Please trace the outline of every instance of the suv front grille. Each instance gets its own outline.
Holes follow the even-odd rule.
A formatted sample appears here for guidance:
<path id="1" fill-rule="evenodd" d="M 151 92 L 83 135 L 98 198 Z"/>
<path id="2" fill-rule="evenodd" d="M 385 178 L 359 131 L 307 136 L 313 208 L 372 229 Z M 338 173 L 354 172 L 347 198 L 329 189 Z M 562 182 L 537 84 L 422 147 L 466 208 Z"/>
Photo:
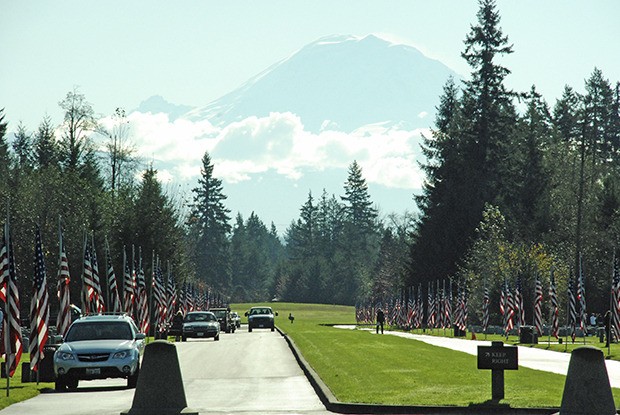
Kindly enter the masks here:
<path id="1" fill-rule="evenodd" d="M 109 357 L 109 354 L 105 353 L 107 354 L 78 354 L 78 359 L 83 362 L 98 362 L 107 361 Z"/>

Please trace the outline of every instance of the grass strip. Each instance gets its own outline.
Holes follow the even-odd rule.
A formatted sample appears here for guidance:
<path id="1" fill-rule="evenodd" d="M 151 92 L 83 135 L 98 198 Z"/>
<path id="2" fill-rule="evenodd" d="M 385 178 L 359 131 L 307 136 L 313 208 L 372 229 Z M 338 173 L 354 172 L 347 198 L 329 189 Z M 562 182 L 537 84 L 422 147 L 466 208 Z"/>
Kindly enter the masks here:
<path id="1" fill-rule="evenodd" d="M 491 371 L 477 369 L 475 356 L 409 339 L 386 335 L 379 336 L 364 330 L 336 329 L 325 324 L 355 324 L 354 307 L 323 305 L 279 303 L 270 305 L 279 313 L 275 323 L 292 338 L 308 362 L 341 402 L 399 405 L 423 405 L 462 406 L 482 404 L 491 399 Z M 505 371 L 505 399 L 500 402 L 515 407 L 529 408 L 540 407 L 560 407 L 565 376 L 522 367 L 515 371 Z M 620 403 L 620 390 L 612 389 L 615 401 Z M 289 312 L 296 317 L 291 324 L 287 319 Z M 249 305 L 235 305 L 240 310 L 248 309 Z"/>

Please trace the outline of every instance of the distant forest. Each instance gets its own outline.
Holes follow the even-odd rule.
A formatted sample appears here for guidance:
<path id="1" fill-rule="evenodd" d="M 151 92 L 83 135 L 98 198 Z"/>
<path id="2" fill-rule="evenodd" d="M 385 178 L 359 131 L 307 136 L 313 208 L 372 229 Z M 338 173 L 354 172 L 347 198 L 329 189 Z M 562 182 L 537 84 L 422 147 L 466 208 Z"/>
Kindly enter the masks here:
<path id="1" fill-rule="evenodd" d="M 199 181 L 188 204 L 165 191 L 153 166 L 140 166 L 123 109 L 114 112 L 115 126 L 104 129 L 84 95 L 75 88 L 59 104 L 65 115 L 59 126 L 47 116 L 34 130 L 19 122 L 14 139 L 8 141 L 5 114 L 0 110 L 0 202 L 10 224 L 24 316 L 28 310 L 32 286 L 35 228 L 39 224 L 45 251 L 49 291 L 56 293 L 59 229 L 61 225 L 70 265 L 72 302 L 79 303 L 85 237 L 93 240 L 102 264 L 105 246 L 119 278 L 123 268 L 123 253 L 140 252 L 149 286 L 154 262 L 158 257 L 165 272 L 171 272 L 178 288 L 187 283 L 232 302 L 280 301 L 350 304 L 406 299 L 410 287 L 423 288 L 450 280 L 467 289 L 470 322 L 480 321 L 483 287 L 490 289 L 492 322 L 499 321 L 498 308 L 501 286 L 521 281 L 525 304 L 533 304 L 535 276 L 548 288 L 552 268 L 564 311 L 564 294 L 581 269 L 585 277 L 588 312 L 603 313 L 609 308 L 613 261 L 620 239 L 620 82 L 611 83 L 597 67 L 586 78 L 583 95 L 569 85 L 551 107 L 533 86 L 527 91 L 509 91 L 504 82 L 511 71 L 498 62 L 514 49 L 501 30 L 499 13 L 494 0 L 481 0 L 477 20 L 466 35 L 462 55 L 472 71 L 464 82 L 446 81 L 432 132 L 423 142 L 425 182 L 422 192 L 412 196 L 411 214 L 384 216 L 376 209 L 359 164 L 352 159 L 340 195 L 328 194 L 322 189 L 311 189 L 296 218 L 283 233 L 253 214 L 247 218 L 226 209 L 226 190 L 221 180 L 213 176 L 213 159 L 204 153 Z M 104 149 L 95 147 L 93 136 L 104 137 Z M 52 310 L 59 308 L 52 294 Z M 531 320 L 531 309 L 526 309 L 526 320 Z"/>

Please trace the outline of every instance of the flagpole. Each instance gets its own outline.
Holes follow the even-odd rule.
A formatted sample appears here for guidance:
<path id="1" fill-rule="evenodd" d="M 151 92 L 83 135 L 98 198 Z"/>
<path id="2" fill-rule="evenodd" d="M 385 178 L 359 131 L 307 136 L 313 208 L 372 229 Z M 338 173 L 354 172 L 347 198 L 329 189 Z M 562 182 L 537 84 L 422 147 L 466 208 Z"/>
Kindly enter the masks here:
<path id="1" fill-rule="evenodd" d="M 152 306 L 153 302 L 153 291 L 154 287 L 155 269 L 155 252 L 153 248 L 152 253 L 151 278 L 151 286 L 149 298 L 149 314 L 152 314 L 153 308 Z M 155 335 L 157 329 L 155 326 L 155 319 L 153 319 L 153 331 Z"/>
<path id="2" fill-rule="evenodd" d="M 4 330 L 5 350 L 5 368 L 7 381 L 6 390 L 6 396 L 9 397 L 10 385 L 10 364 L 9 362 L 11 358 L 10 335 L 10 323 L 9 319 L 10 307 L 11 286 L 10 279 L 11 279 L 10 270 L 9 235 L 9 203 L 7 200 L 7 211 L 6 222 L 4 228 L 4 245 L 6 249 L 8 272 L 8 279 L 6 282 L 6 296 L 8 307 L 5 308 L 5 315 L 3 319 Z M 5 319 L 7 324 L 4 324 Z"/>
<path id="3" fill-rule="evenodd" d="M 614 307 L 613 301 L 615 289 L 614 285 L 615 273 L 615 260 L 616 248 L 614 247 L 612 259 L 612 279 L 610 296 L 609 319 L 608 325 L 609 325 L 609 331 L 607 330 L 607 326 L 604 324 L 605 335 L 608 351 L 608 356 L 610 356 L 610 349 L 611 341 L 610 337 L 612 324 L 612 316 L 615 315 L 612 311 L 612 307 Z"/>
<path id="4" fill-rule="evenodd" d="M 566 339 L 565 344 L 565 352 L 567 351 L 568 341 L 568 332 L 570 328 L 569 326 L 570 322 L 570 299 L 568 296 L 572 295 L 571 291 L 567 296 L 567 329 L 565 335 Z M 569 283 L 569 287 L 567 291 L 568 293 L 570 290 L 570 281 Z"/>

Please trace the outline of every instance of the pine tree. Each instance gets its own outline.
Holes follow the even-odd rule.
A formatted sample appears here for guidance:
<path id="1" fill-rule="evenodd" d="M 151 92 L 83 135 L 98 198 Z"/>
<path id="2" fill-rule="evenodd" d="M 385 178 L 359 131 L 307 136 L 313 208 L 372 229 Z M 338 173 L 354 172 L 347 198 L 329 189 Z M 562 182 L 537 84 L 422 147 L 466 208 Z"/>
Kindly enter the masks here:
<path id="1" fill-rule="evenodd" d="M 229 244 L 228 235 L 231 230 L 229 211 L 223 204 L 227 197 L 223 193 L 222 181 L 213 175 L 214 168 L 209 153 L 205 152 L 202 161 L 201 176 L 198 181 L 198 186 L 192 190 L 194 197 L 189 220 L 190 230 L 193 235 L 194 250 L 193 255 L 197 270 L 197 276 L 208 284 L 212 284 L 215 289 L 221 292 L 226 292 L 230 287 L 230 271 Z"/>
<path id="2" fill-rule="evenodd" d="M 25 126 L 22 122 L 19 122 L 12 147 L 16 157 L 17 167 L 22 171 L 29 171 L 32 169 L 33 165 L 34 152 L 32 135 L 28 132 Z"/>
<path id="3" fill-rule="evenodd" d="M 52 166 L 58 166 L 60 154 L 60 150 L 54 135 L 54 130 L 50 117 L 46 116 L 40 123 L 34 138 L 34 162 L 35 168 L 43 169 Z"/>
<path id="4" fill-rule="evenodd" d="M 427 175 L 422 196 L 415 198 L 422 213 L 411 249 L 411 283 L 440 279 L 456 273 L 459 261 L 463 258 L 473 237 L 475 229 L 481 219 L 485 202 L 505 201 L 510 196 L 504 193 L 515 181 L 514 172 L 516 163 L 513 139 L 516 114 L 511 102 L 512 93 L 504 87 L 504 79 L 511 71 L 495 62 L 496 58 L 512 52 L 512 47 L 499 28 L 500 19 L 493 0 L 481 0 L 478 15 L 478 24 L 472 27 L 465 41 L 465 50 L 462 55 L 472 69 L 471 79 L 465 82 L 462 98 L 457 102 L 457 91 L 450 79 L 446 84 L 436 120 L 436 129 L 433 134 L 435 141 L 425 140 L 424 153 L 429 160 L 423 167 Z"/>

